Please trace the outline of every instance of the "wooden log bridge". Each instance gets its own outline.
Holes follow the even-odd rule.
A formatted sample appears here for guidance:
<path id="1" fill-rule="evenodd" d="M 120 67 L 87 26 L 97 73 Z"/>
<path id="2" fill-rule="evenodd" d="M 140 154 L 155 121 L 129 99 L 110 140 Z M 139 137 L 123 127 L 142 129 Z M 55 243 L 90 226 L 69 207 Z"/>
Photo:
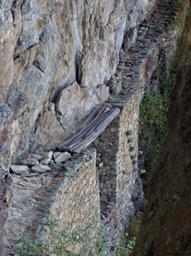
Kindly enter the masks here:
<path id="1" fill-rule="evenodd" d="M 81 127 L 76 130 L 70 135 L 62 142 L 58 144 L 53 147 L 53 150 L 63 151 L 67 151 L 73 153 L 79 153 L 85 149 L 103 132 L 114 119 L 120 112 L 120 108 L 114 108 L 107 106 L 101 106 L 103 107 L 96 108 L 81 126 Z"/>

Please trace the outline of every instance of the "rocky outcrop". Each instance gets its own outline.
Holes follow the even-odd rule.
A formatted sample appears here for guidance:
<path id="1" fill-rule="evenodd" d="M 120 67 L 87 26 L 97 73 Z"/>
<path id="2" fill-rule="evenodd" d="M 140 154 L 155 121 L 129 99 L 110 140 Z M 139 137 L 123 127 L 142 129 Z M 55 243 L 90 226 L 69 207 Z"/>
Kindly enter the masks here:
<path id="1" fill-rule="evenodd" d="M 83 118 L 89 114 L 90 109 L 92 109 L 97 105 L 101 104 L 106 101 L 109 95 L 109 87 L 106 87 L 106 85 L 101 85 L 96 88 L 94 93 L 90 90 L 86 88 L 81 88 L 77 82 L 75 82 L 70 86 L 69 86 L 61 92 L 61 95 L 59 100 L 57 104 L 57 111 L 59 114 L 59 119 L 63 127 L 67 130 L 75 125 L 75 124 L 80 122 Z"/>
<path id="2" fill-rule="evenodd" d="M 108 90 L 105 85 L 116 71 L 120 50 L 125 32 L 130 31 L 136 31 L 138 25 L 144 18 L 153 5 L 154 1 L 145 1 L 141 0 L 131 1 L 117 0 L 106 1 L 102 0 L 88 1 L 79 0 L 74 2 L 67 0 L 63 1 L 57 0 L 48 1 L 26 0 L 2 0 L 0 4 L 0 33 L 1 37 L 0 46 L 1 55 L 0 68 L 0 85 L 1 89 L 0 96 L 0 134 L 4 128 L 8 129 L 8 137 L 1 149 L 1 161 L 6 167 L 11 160 L 28 153 L 40 145 L 46 146 L 60 141 L 61 137 L 66 136 L 70 128 L 75 126 L 81 118 L 88 114 L 95 105 L 100 103 L 108 97 Z M 68 102 L 63 103 L 66 97 L 70 97 L 69 90 L 74 95 L 69 104 L 77 104 L 68 111 Z M 80 108 L 75 112 L 80 100 Z"/>

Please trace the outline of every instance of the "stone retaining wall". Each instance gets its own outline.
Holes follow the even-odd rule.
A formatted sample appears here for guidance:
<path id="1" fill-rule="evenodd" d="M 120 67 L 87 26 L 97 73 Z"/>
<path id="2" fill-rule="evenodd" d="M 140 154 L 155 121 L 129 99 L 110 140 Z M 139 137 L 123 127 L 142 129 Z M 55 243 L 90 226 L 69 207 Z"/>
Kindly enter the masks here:
<path id="1" fill-rule="evenodd" d="M 137 93 L 127 101 L 121 101 L 123 106 L 120 114 L 110 125 L 104 132 L 102 135 L 95 143 L 98 154 L 97 161 L 97 166 L 99 171 L 100 183 L 101 213 L 102 211 L 102 224 L 107 227 L 106 235 L 108 242 L 108 247 L 113 247 L 118 240 L 120 232 L 125 226 L 138 209 L 138 206 L 142 200 L 142 187 L 138 172 L 137 162 L 138 156 L 138 142 L 137 138 L 138 130 L 138 123 L 140 95 Z"/>
<path id="2" fill-rule="evenodd" d="M 44 229 L 46 224 L 49 219 L 58 221 L 60 230 L 64 229 L 67 225 L 72 223 L 73 228 L 81 229 L 93 224 L 93 228 L 91 230 L 92 237 L 95 237 L 99 229 L 100 217 L 99 189 L 98 186 L 98 177 L 96 169 L 96 152 L 92 149 L 79 156 L 75 159 L 71 161 L 66 161 L 65 164 L 53 164 L 50 171 L 46 171 L 42 173 L 34 172 L 19 174 L 12 174 L 12 181 L 11 188 L 12 198 L 8 213 L 8 217 L 5 225 L 2 242 L 0 246 L 0 254 L 6 256 L 14 252 L 15 245 L 20 238 L 24 235 L 29 239 L 35 240 L 44 239 L 45 231 Z"/>
<path id="3" fill-rule="evenodd" d="M 117 174 L 116 205 L 117 210 L 118 208 L 118 220 L 120 223 L 121 228 L 124 228 L 125 224 L 127 224 L 130 217 L 133 216 L 138 209 L 138 206 L 136 202 L 141 201 L 142 195 L 142 189 L 137 166 L 138 160 L 138 140 L 137 133 L 138 135 L 139 117 L 139 106 L 140 98 L 138 93 L 133 95 L 133 96 L 124 107 L 121 113 L 119 120 L 120 127 L 119 128 L 119 147 L 117 155 L 116 164 Z M 138 181 L 139 185 L 135 186 Z"/>
<path id="4" fill-rule="evenodd" d="M 54 200 L 50 208 L 50 219 L 56 219 L 60 224 L 60 229 L 68 224 L 72 224 L 72 227 L 76 230 L 82 230 L 90 225 L 91 228 L 89 236 L 93 238 L 99 230 L 100 226 L 100 211 L 99 188 L 99 183 L 97 171 L 96 166 L 96 151 L 92 149 L 87 151 L 83 156 L 76 160 L 74 160 L 65 164 L 66 169 L 69 174 L 65 178 L 64 182 L 60 186 L 56 192 L 54 196 Z"/>

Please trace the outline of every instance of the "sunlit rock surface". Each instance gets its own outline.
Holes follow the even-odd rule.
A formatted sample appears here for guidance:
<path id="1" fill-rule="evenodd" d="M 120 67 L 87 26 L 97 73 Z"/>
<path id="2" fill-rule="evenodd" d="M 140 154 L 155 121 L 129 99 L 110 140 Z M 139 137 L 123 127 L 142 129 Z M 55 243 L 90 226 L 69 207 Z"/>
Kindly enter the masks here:
<path id="1" fill-rule="evenodd" d="M 79 1 L 61 0 L 46 1 L 42 0 L 28 0 L 24 1 L 2 0 L 0 4 L 0 87 L 0 103 L 4 104 L 4 108 L 0 108 L 0 134 L 5 126 L 8 130 L 8 137 L 0 160 L 6 167 L 12 156 L 17 157 L 35 148 L 39 144 L 45 146 L 50 142 L 58 141 L 67 134 L 67 130 L 71 124 L 75 126 L 79 119 L 88 113 L 97 104 L 103 101 L 108 95 L 104 89 L 98 89 L 102 85 L 108 82 L 116 70 L 120 50 L 124 35 L 129 31 L 134 34 L 129 40 L 129 44 L 135 40 L 136 36 L 137 25 L 143 20 L 156 1 L 140 0 L 122 0 L 118 1 L 110 0 Z M 81 116 L 76 115 L 75 108 L 70 114 L 70 119 L 64 118 L 61 123 L 64 129 L 62 129 L 58 121 L 55 105 L 60 98 L 64 94 L 63 89 L 71 86 L 76 80 L 80 90 L 85 91 L 84 105 L 81 109 Z"/>

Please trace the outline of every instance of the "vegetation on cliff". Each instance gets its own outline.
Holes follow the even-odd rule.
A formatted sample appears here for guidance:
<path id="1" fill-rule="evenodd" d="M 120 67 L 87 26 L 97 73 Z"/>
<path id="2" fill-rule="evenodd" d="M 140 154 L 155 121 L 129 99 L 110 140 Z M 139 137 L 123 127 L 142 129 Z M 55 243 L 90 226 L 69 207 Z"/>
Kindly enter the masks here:
<path id="1" fill-rule="evenodd" d="M 148 143 L 148 151 L 146 155 L 145 162 L 145 166 L 147 170 L 150 170 L 154 161 L 158 156 L 160 151 L 160 147 L 165 137 L 167 129 L 167 114 L 169 106 L 171 92 L 175 82 L 175 73 L 173 69 L 169 75 L 167 83 L 163 92 L 159 90 L 152 93 L 146 92 L 143 100 L 140 106 L 140 123 L 141 129 L 140 140 L 147 139 Z"/>
<path id="2" fill-rule="evenodd" d="M 191 8 L 187 8 L 188 13 L 182 37 L 179 41 L 177 55 L 175 59 L 176 75 L 176 79 L 175 86 L 172 93 L 170 107 L 168 113 L 168 120 L 167 135 L 160 151 L 160 155 L 152 168 L 152 172 L 149 176 L 148 189 L 148 203 L 145 209 L 145 214 L 140 233 L 137 239 L 135 254 L 137 256 L 144 256 L 153 255 L 157 256 L 164 255 L 176 256 L 175 255 L 187 256 L 191 255 L 191 246 L 190 241 L 191 231 L 191 209 L 190 204 L 191 186 L 190 179 L 191 157 L 191 114 L 191 106 L 190 102 L 191 98 L 191 14 Z"/>
<path id="3" fill-rule="evenodd" d="M 159 157 L 160 153 L 161 146 L 166 136 L 168 123 L 167 116 L 170 104 L 171 97 L 172 91 L 175 85 L 176 81 L 176 76 L 177 72 L 180 68 L 190 57 L 188 48 L 191 35 L 190 31 L 187 31 L 189 22 L 188 21 L 191 17 L 191 13 L 186 4 L 184 7 L 182 1 L 177 1 L 176 4 L 179 11 L 177 15 L 177 20 L 172 24 L 170 19 L 169 24 L 173 25 L 178 25 L 181 36 L 177 43 L 177 48 L 176 53 L 170 63 L 168 73 L 168 77 L 164 88 L 158 90 L 153 92 L 146 92 L 140 106 L 140 148 L 146 141 L 147 147 L 144 158 L 144 167 L 147 171 L 151 170 L 155 161 Z M 160 77 L 157 79 L 160 80 Z"/>

